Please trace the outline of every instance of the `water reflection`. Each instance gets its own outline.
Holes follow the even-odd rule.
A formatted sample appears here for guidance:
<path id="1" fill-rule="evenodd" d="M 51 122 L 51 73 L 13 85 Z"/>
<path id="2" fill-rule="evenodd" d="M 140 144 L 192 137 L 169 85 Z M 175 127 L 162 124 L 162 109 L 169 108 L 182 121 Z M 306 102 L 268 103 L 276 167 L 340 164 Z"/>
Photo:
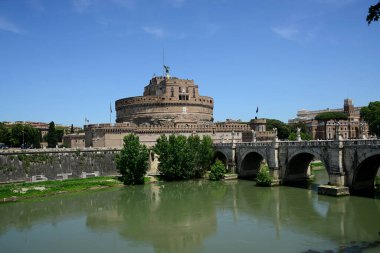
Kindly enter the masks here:
<path id="1" fill-rule="evenodd" d="M 374 241 L 379 239 L 380 223 L 380 200 L 352 196 L 340 198 L 317 195 L 315 191 L 284 186 L 271 188 L 255 187 L 252 181 L 221 182 L 193 181 L 155 184 L 71 195 L 64 195 L 36 201 L 0 205 L 0 244 L 9 243 L 1 240 L 3 236 L 11 237 L 13 230 L 30 233 L 39 233 L 39 225 L 63 223 L 84 217 L 84 232 L 88 238 L 84 243 L 89 245 L 94 244 L 98 237 L 91 237 L 91 233 L 114 234 L 119 235 L 118 242 L 135 242 L 134 247 L 149 246 L 156 252 L 217 252 L 216 247 L 211 240 L 217 240 L 219 245 L 227 245 L 246 238 L 248 248 L 259 245 L 265 248 L 268 244 L 275 251 L 281 250 L 281 246 L 288 239 L 291 232 L 294 244 L 305 238 L 316 238 L 323 242 L 328 242 L 337 247 L 342 244 L 354 241 Z M 258 234 L 265 232 L 273 235 L 277 243 L 255 239 Z M 289 252 L 299 251 L 318 248 L 314 239 L 308 244 L 303 242 L 305 248 L 301 250 L 289 248 Z M 229 231 L 245 231 L 248 225 L 251 235 L 242 235 L 238 233 L 229 233 Z M 256 225 L 251 220 L 260 221 L 266 229 Z M 241 246 L 233 251 L 243 252 L 245 248 Z M 115 244 L 102 237 L 103 243 Z M 62 249 L 63 253 L 70 249 Z M 13 236 L 17 238 L 17 232 Z"/>

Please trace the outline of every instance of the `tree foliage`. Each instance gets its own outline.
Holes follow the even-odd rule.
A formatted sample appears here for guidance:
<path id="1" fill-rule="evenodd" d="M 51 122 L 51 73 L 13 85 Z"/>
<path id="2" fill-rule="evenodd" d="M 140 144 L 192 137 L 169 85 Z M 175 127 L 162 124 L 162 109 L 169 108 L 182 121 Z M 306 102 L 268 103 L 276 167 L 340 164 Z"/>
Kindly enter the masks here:
<path id="1" fill-rule="evenodd" d="M 281 121 L 276 119 L 266 119 L 266 126 L 267 130 L 272 130 L 273 128 L 277 128 L 277 135 L 279 139 L 287 139 L 290 133 L 290 130 L 288 125 Z"/>
<path id="2" fill-rule="evenodd" d="M 368 23 L 368 25 L 372 23 L 370 22 L 377 21 L 378 21 L 380 17 L 380 2 L 378 2 L 378 3 L 369 7 L 368 14 L 366 20 Z"/>
<path id="3" fill-rule="evenodd" d="M 46 138 L 47 143 L 49 148 L 54 148 L 56 147 L 58 142 L 57 141 L 57 135 L 55 127 L 55 123 L 52 121 L 49 123 L 48 132 L 45 138 Z"/>
<path id="4" fill-rule="evenodd" d="M 4 125 L 6 124 L 0 123 L 0 142 L 12 147 L 20 147 L 24 143 L 26 147 L 30 147 L 39 148 L 40 146 L 40 131 L 30 125 L 14 124 L 16 125 L 8 126 Z"/>
<path id="5" fill-rule="evenodd" d="M 324 112 L 316 115 L 315 120 L 322 121 L 326 122 L 330 120 L 347 120 L 348 117 L 347 114 L 346 114 L 342 112 Z"/>
<path id="6" fill-rule="evenodd" d="M 167 180 L 181 180 L 202 177 L 204 174 L 210 167 L 214 151 L 213 152 L 212 140 L 209 136 L 205 136 L 201 139 L 197 135 L 188 137 L 171 135 L 169 137 L 162 135 L 157 139 L 157 143 L 154 147 L 154 152 L 159 155 L 159 170 L 162 176 Z"/>
<path id="7" fill-rule="evenodd" d="M 220 180 L 224 178 L 224 174 L 226 173 L 226 170 L 224 165 L 218 158 L 213 165 L 212 165 L 210 170 L 209 179 L 212 180 L 216 181 Z"/>
<path id="8" fill-rule="evenodd" d="M 360 112 L 361 117 L 366 121 L 369 125 L 370 132 L 375 133 L 379 136 L 380 136 L 380 101 L 376 101 L 374 102 L 370 102 L 368 106 L 362 108 Z"/>
<path id="9" fill-rule="evenodd" d="M 123 147 L 120 153 L 116 158 L 116 162 L 117 168 L 122 176 L 123 183 L 127 185 L 144 184 L 144 176 L 148 168 L 148 164 L 149 152 L 146 146 L 139 143 L 139 137 L 134 134 L 129 134 L 123 138 L 124 143 Z"/>
<path id="10" fill-rule="evenodd" d="M 307 133 L 307 127 L 305 123 L 299 122 L 297 123 L 288 125 L 290 130 L 290 133 L 288 137 L 288 140 L 292 140 L 292 141 L 296 140 L 297 136 L 297 128 L 300 128 L 300 133 L 302 141 L 303 140 L 311 140 L 312 138 L 312 136 L 311 135 Z"/>

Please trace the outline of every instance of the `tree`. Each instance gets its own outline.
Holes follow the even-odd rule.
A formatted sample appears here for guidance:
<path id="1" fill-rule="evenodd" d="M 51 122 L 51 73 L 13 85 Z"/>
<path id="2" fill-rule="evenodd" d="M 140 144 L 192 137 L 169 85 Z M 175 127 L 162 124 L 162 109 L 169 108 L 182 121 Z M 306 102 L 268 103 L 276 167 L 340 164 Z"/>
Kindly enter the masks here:
<path id="1" fill-rule="evenodd" d="M 123 147 L 120 153 L 116 158 L 116 162 L 117 168 L 121 175 L 122 175 L 122 179 L 125 185 L 129 185 L 144 184 L 144 177 L 148 168 L 149 151 L 148 151 L 147 147 L 139 142 L 139 137 L 134 134 L 129 134 L 123 138 Z"/>
<path id="2" fill-rule="evenodd" d="M 347 120 L 348 117 L 347 114 L 346 114 L 342 112 L 324 112 L 316 115 L 315 120 L 322 121 L 326 121 L 326 122 L 330 120 Z"/>
<path id="3" fill-rule="evenodd" d="M 154 152 L 159 155 L 159 170 L 162 176 L 167 180 L 181 180 L 202 177 L 204 174 L 210 167 L 214 152 L 211 138 L 208 136 L 204 136 L 202 140 L 197 135 L 188 137 L 171 135 L 169 137 L 162 135 L 157 139 L 157 143 L 154 147 Z"/>
<path id="4" fill-rule="evenodd" d="M 369 127 L 371 133 L 376 133 L 378 137 L 379 135 L 380 137 L 380 101 L 376 101 L 374 102 L 370 102 L 368 106 L 367 107 L 363 107 L 360 112 L 361 117 L 368 123 Z"/>
<path id="5" fill-rule="evenodd" d="M 71 135 L 72 134 L 74 133 L 74 129 L 73 124 L 71 124 L 70 131 Z"/>
<path id="6" fill-rule="evenodd" d="M 327 122 L 331 120 L 339 121 L 340 120 L 347 120 L 348 117 L 347 114 L 346 114 L 342 112 L 323 112 L 316 115 L 315 120 L 324 122 L 324 134 L 325 134 L 324 138 L 327 139 Z"/>
<path id="7" fill-rule="evenodd" d="M 287 139 L 290 133 L 290 130 L 288 125 L 281 121 L 276 119 L 266 119 L 266 126 L 267 130 L 272 130 L 273 128 L 277 128 L 277 135 L 279 139 Z"/>
<path id="8" fill-rule="evenodd" d="M 49 123 L 49 125 L 48 132 L 46 136 L 46 140 L 49 148 L 55 148 L 57 144 L 57 136 L 54 122 L 53 121 Z"/>
<path id="9" fill-rule="evenodd" d="M 224 178 L 224 174 L 226 173 L 226 170 L 224 165 L 218 158 L 213 165 L 212 164 L 209 176 L 209 179 L 212 180 L 216 181 L 220 180 Z"/>
<path id="10" fill-rule="evenodd" d="M 0 123 L 0 143 L 5 143 L 6 145 L 10 145 L 10 133 L 9 129 L 4 123 Z"/>
<path id="11" fill-rule="evenodd" d="M 57 142 L 62 142 L 62 138 L 63 138 L 65 132 L 65 128 L 63 127 L 56 127 L 56 131 L 55 129 L 56 134 L 56 138 Z"/>
<path id="12" fill-rule="evenodd" d="M 288 140 L 292 140 L 292 141 L 296 140 L 297 136 L 297 128 L 300 128 L 300 133 L 302 141 L 303 140 L 311 140 L 312 138 L 312 136 L 311 135 L 307 133 L 307 127 L 305 123 L 299 122 L 298 123 L 292 124 L 289 125 L 290 133 L 288 137 Z"/>
<path id="13" fill-rule="evenodd" d="M 369 8 L 368 13 L 366 20 L 368 23 L 368 25 L 372 23 L 370 22 L 377 21 L 378 21 L 380 17 L 380 2 L 378 2 L 378 3 L 372 6 L 372 4 Z"/>

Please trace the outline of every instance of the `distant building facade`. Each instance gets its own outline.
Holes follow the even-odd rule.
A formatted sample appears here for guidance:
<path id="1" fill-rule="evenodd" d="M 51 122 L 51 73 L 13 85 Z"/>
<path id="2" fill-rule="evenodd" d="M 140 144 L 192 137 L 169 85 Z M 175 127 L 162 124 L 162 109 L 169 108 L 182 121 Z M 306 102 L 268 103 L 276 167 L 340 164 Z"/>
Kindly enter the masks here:
<path id="1" fill-rule="evenodd" d="M 307 110 L 300 110 L 297 114 L 297 118 L 288 121 L 289 124 L 304 123 L 306 126 L 307 133 L 311 135 L 313 139 L 326 139 L 328 140 L 336 138 L 338 133 L 343 139 L 351 139 L 368 138 L 368 124 L 360 118 L 360 109 L 363 107 L 354 107 L 353 103 L 351 99 L 345 99 L 343 108 L 311 111 Z M 331 120 L 326 122 L 315 120 L 315 117 L 319 114 L 326 112 L 341 112 L 347 115 L 347 120 L 338 120 L 340 121 Z"/>

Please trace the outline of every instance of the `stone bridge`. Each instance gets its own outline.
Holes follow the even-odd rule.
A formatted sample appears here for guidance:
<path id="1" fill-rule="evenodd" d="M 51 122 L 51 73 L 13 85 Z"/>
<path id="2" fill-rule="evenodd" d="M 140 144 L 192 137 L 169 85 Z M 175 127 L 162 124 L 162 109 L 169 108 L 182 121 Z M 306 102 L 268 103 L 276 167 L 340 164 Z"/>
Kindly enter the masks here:
<path id="1" fill-rule="evenodd" d="M 236 173 L 241 177 L 255 177 L 262 163 L 267 162 L 271 174 L 275 182 L 287 184 L 296 181 L 306 180 L 310 174 L 309 167 L 310 162 L 314 159 L 319 160 L 323 163 L 329 176 L 329 184 L 338 187 L 349 187 L 351 193 L 356 193 L 373 191 L 375 178 L 380 165 L 380 140 L 366 140 L 362 139 L 354 140 L 334 140 L 312 141 L 280 141 L 275 138 L 273 141 L 265 142 L 229 143 L 225 143 L 215 144 L 216 157 L 224 162 L 229 170 Z"/>

